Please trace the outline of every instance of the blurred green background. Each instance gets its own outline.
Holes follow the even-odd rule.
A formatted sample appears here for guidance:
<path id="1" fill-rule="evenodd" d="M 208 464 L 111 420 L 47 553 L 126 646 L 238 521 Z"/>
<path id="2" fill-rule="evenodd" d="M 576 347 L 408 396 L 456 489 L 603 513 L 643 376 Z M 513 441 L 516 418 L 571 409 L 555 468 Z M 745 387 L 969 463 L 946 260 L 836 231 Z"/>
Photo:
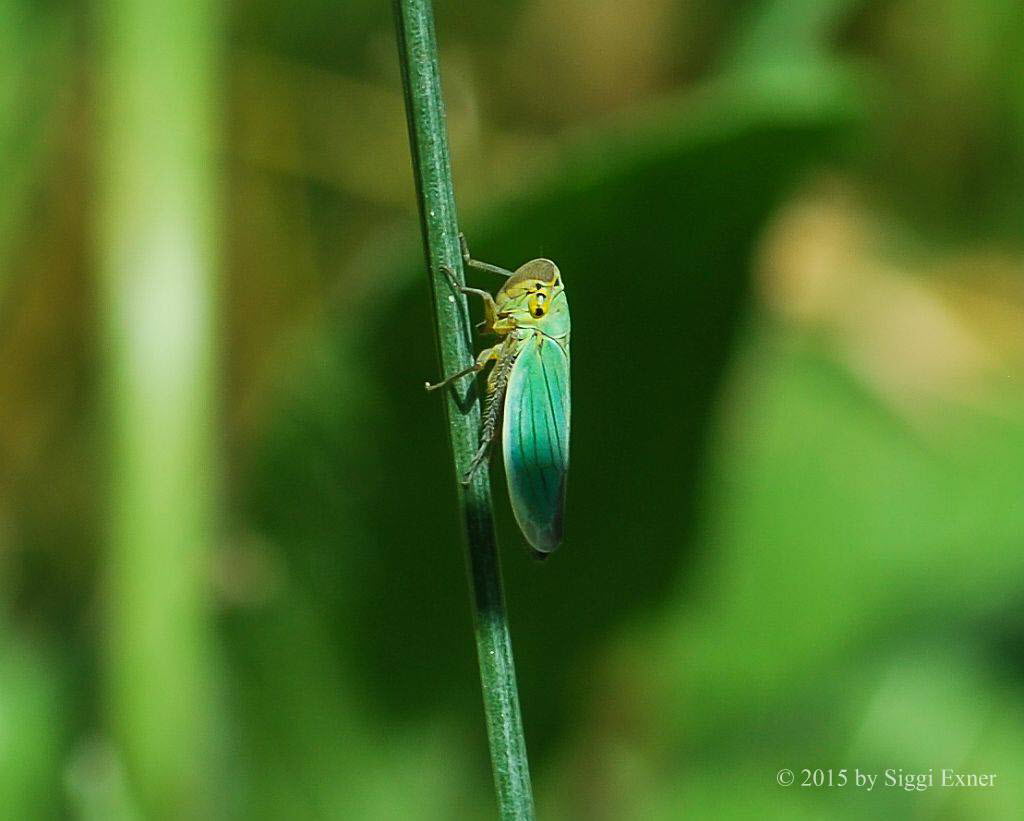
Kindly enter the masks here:
<path id="1" fill-rule="evenodd" d="M 498 526 L 538 811 L 541 818 L 1020 818 L 1024 812 L 1024 419 L 1024 205 L 1024 12 L 1014 0 L 546 1 L 444 3 L 436 6 L 457 196 L 474 256 L 508 267 L 545 255 L 561 264 L 573 311 L 573 451 L 564 546 L 543 566 L 528 559 L 495 469 Z M 442 405 L 421 386 L 438 375 L 389 3 L 0 0 L 0 815 L 12 818 L 490 818 L 495 812 Z M 994 788 L 802 787 L 802 768 L 829 770 L 997 773 Z M 779 769 L 795 770 L 797 785 L 776 784 Z"/>

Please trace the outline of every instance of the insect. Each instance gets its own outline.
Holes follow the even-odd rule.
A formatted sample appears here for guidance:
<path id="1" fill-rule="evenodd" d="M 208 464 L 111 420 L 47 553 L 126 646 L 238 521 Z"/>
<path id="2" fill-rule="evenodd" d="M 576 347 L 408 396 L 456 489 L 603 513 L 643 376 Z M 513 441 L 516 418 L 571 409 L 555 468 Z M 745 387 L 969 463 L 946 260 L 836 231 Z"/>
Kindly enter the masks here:
<path id="1" fill-rule="evenodd" d="M 537 554 L 547 554 L 556 549 L 562 540 L 564 503 L 569 456 L 570 406 L 570 315 L 561 274 L 553 261 L 535 258 L 512 271 L 471 259 L 464 236 L 459 234 L 463 259 L 466 266 L 505 276 L 506 281 L 494 297 L 486 291 L 460 285 L 449 267 L 443 270 L 454 289 L 483 298 L 485 319 L 478 327 L 482 334 L 496 334 L 501 340 L 480 352 L 473 365 L 434 384 L 426 383 L 427 390 L 436 390 L 468 374 L 479 373 L 491 362 L 495 363 L 488 376 L 480 445 L 462 482 L 467 484 L 476 470 L 489 458 L 490 448 L 502 421 L 503 455 L 512 510 L 524 535 Z"/>

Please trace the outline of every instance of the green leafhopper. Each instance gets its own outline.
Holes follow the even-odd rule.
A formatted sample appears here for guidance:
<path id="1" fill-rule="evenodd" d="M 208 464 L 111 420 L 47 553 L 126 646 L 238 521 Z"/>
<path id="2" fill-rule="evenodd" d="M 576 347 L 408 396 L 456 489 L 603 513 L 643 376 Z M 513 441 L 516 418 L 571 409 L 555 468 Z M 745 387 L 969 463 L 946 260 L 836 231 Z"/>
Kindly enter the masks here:
<path id="1" fill-rule="evenodd" d="M 485 314 L 480 333 L 500 336 L 500 342 L 481 351 L 473 365 L 434 384 L 427 383 L 427 390 L 438 389 L 465 375 L 480 372 L 491 362 L 495 363 L 488 376 L 480 446 L 463 481 L 467 483 L 476 469 L 488 459 L 491 445 L 501 422 L 504 460 L 511 505 L 518 524 L 531 547 L 542 555 L 556 550 L 562 538 L 566 482 L 569 460 L 570 402 L 570 315 L 560 271 L 553 261 L 535 258 L 513 272 L 471 259 L 463 236 L 459 235 L 465 265 L 507 277 L 495 297 L 483 290 L 459 286 L 452 271 L 444 269 L 453 288 L 483 298 Z"/>

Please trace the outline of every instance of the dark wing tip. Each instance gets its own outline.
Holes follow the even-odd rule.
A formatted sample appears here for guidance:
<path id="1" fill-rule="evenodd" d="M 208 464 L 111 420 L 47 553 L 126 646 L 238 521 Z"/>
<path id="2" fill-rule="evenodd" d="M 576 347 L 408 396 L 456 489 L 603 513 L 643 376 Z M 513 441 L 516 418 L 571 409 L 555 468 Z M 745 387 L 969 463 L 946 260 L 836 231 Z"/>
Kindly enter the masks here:
<path id="1" fill-rule="evenodd" d="M 560 546 L 562 539 L 562 525 L 560 513 L 545 527 L 525 527 L 521 527 L 532 550 L 539 554 L 549 554 L 553 552 Z"/>

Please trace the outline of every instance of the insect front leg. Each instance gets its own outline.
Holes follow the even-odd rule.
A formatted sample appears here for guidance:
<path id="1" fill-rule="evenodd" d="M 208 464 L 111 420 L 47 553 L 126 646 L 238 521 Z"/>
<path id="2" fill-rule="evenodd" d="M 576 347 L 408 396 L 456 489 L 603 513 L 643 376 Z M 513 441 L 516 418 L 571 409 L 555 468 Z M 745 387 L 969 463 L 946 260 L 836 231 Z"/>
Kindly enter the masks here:
<path id="1" fill-rule="evenodd" d="M 473 288 L 462 285 L 458 282 L 452 269 L 446 265 L 442 265 L 441 269 L 449 281 L 453 289 L 457 290 L 464 294 L 472 294 L 481 297 L 484 303 L 485 319 L 483 323 L 477 326 L 482 333 L 490 332 L 497 319 L 498 310 L 492 295 L 485 290 Z"/>
<path id="2" fill-rule="evenodd" d="M 506 277 L 511 277 L 514 273 L 498 266 L 497 266 L 475 260 L 471 257 L 464 234 L 460 232 L 459 237 L 462 256 L 464 265 Z"/>
<path id="3" fill-rule="evenodd" d="M 471 373 L 476 373 L 482 370 L 487 364 L 490 361 L 497 358 L 501 344 L 482 350 L 473 365 L 447 377 L 438 383 L 425 382 L 425 390 L 432 391 L 444 387 L 456 380 Z"/>

